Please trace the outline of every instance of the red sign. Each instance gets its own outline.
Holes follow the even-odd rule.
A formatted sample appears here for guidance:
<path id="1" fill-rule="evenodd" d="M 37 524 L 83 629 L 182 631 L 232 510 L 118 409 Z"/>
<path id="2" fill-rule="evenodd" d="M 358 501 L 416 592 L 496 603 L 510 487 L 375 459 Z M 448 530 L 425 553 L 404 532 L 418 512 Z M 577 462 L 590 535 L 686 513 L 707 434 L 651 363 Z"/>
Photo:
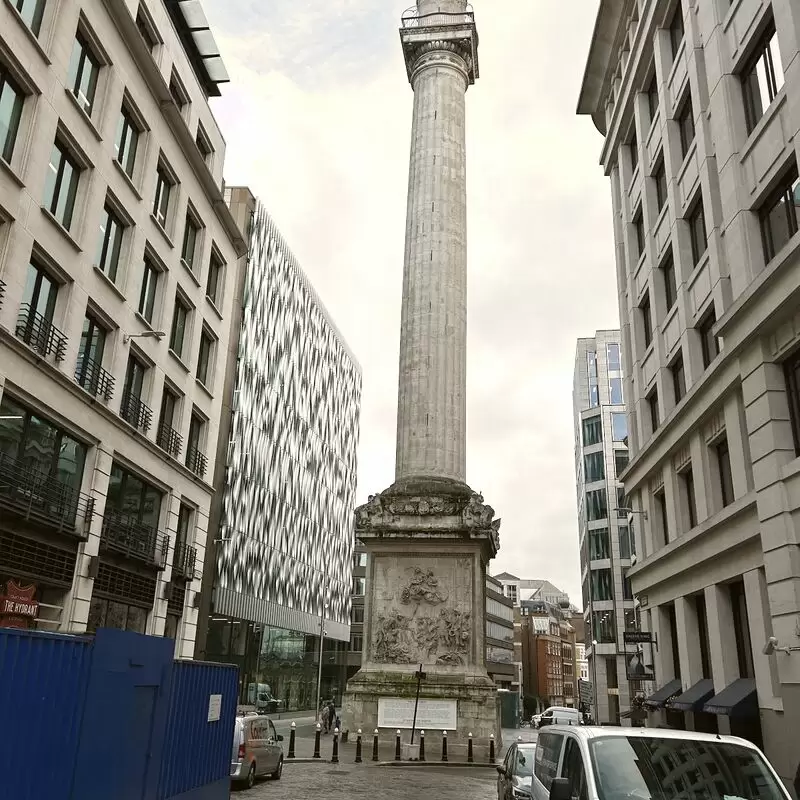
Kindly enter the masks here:
<path id="1" fill-rule="evenodd" d="M 34 584 L 23 586 L 10 579 L 6 583 L 6 595 L 0 595 L 0 625 L 11 628 L 29 628 L 32 620 L 38 616 L 39 602 L 33 599 L 37 587 Z"/>

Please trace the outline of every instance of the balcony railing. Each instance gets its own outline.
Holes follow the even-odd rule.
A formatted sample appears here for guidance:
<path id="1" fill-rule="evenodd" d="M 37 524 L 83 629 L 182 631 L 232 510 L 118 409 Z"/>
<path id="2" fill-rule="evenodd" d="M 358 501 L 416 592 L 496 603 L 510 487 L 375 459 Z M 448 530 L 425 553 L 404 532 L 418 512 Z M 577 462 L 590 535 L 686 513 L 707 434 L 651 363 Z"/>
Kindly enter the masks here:
<path id="1" fill-rule="evenodd" d="M 0 508 L 4 509 L 0 516 L 13 515 L 31 522 L 85 539 L 94 511 L 94 499 L 81 493 L 54 477 L 21 461 L 10 458 L 7 454 L 0 453 Z"/>
<path id="2" fill-rule="evenodd" d="M 441 12 L 437 12 L 420 16 L 416 6 L 410 8 L 403 12 L 401 19 L 402 29 L 412 28 L 435 27 L 455 25 L 474 24 L 474 13 L 470 4 L 468 4 L 465 12 L 457 12 L 453 13 Z"/>
<path id="3" fill-rule="evenodd" d="M 5 293 L 6 285 L 4 281 L 0 280 L 0 305 L 1 307 L 5 296 Z"/>
<path id="4" fill-rule="evenodd" d="M 196 448 L 190 448 L 187 452 L 186 465 L 189 469 L 201 478 L 204 478 L 207 468 L 207 457 Z"/>
<path id="5" fill-rule="evenodd" d="M 165 566 L 169 540 L 168 536 L 160 533 L 150 526 L 136 521 L 123 512 L 107 508 L 103 519 L 101 547 L 114 551 L 134 560 L 140 561 L 162 570 Z"/>
<path id="6" fill-rule="evenodd" d="M 91 358 L 80 358 L 75 370 L 75 380 L 80 386 L 95 397 L 101 397 L 107 401 L 111 399 L 113 395 L 115 383 L 114 377 Z"/>
<path id="7" fill-rule="evenodd" d="M 152 421 L 152 410 L 137 397 L 131 393 L 127 389 L 123 392 L 120 409 L 120 415 L 123 419 L 134 427 L 145 433 L 150 429 Z"/>
<path id="8" fill-rule="evenodd" d="M 156 444 L 174 458 L 178 458 L 182 447 L 182 437 L 169 425 L 162 421 L 159 425 L 156 438 Z"/>
<path id="9" fill-rule="evenodd" d="M 64 359 L 67 347 L 67 337 L 45 317 L 33 310 L 30 304 L 21 304 L 16 326 L 15 335 L 40 355 L 44 357 L 52 354 L 55 361 L 59 362 Z"/>
<path id="10" fill-rule="evenodd" d="M 173 577 L 183 577 L 192 580 L 194 576 L 196 561 L 196 548 L 183 542 L 178 541 L 175 546 L 175 550 L 173 562 Z"/>

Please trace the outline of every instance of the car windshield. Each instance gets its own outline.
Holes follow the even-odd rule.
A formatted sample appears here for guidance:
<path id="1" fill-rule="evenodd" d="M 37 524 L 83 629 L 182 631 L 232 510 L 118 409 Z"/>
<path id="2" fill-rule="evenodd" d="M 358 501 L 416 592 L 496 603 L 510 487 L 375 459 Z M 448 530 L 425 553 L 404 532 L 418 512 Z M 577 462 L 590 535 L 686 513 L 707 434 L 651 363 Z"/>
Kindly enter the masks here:
<path id="1" fill-rule="evenodd" d="M 515 771 L 516 775 L 523 778 L 532 777 L 535 752 L 535 748 L 518 748 L 517 761 Z"/>
<path id="2" fill-rule="evenodd" d="M 654 738 L 631 736 L 616 736 L 593 739 L 589 744 L 600 800 L 786 800 L 786 795 L 781 789 L 761 756 L 749 748 L 722 741 L 702 741 L 672 737 Z"/>

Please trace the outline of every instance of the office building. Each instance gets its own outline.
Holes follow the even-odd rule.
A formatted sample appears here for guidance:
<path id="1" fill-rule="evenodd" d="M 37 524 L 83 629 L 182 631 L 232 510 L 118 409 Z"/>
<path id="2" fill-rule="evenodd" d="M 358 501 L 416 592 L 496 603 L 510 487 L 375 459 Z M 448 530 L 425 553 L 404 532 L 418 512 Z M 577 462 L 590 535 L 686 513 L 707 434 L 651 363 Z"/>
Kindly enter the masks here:
<path id="1" fill-rule="evenodd" d="M 642 611 L 642 625 L 659 639 L 654 663 L 657 691 L 646 698 L 651 724 L 659 718 L 687 728 L 736 733 L 762 744 L 783 779 L 792 780 L 797 767 L 797 744 L 787 732 L 800 730 L 800 553 L 797 523 L 800 495 L 798 368 L 800 277 L 798 156 L 800 120 L 800 8 L 795 0 L 601 1 L 577 110 L 590 115 L 603 137 L 601 160 L 611 186 L 631 459 L 622 477 L 635 517 L 638 561 L 629 574 Z"/>
<path id="2" fill-rule="evenodd" d="M 361 387 L 361 368 L 265 208 L 242 188 L 231 191 L 231 207 L 249 218 L 250 256 L 241 287 L 241 323 L 229 362 L 226 390 L 231 405 L 224 416 L 215 484 L 218 491 L 211 517 L 213 551 L 204 574 L 203 616 L 208 618 L 207 634 L 198 639 L 197 657 L 240 665 L 241 703 L 269 710 L 314 708 L 316 693 L 320 631 L 324 631 L 322 694 L 341 698 L 344 688 L 337 656 L 349 643 L 356 473 Z"/>
<path id="3" fill-rule="evenodd" d="M 0 4 L 0 594 L 16 603 L 0 624 L 81 633 L 105 626 L 176 638 L 176 654 L 190 657 L 195 640 L 197 596 L 205 551 L 223 381 L 237 273 L 247 246 L 221 192 L 225 145 L 207 101 L 227 78 L 200 6 L 161 0 L 133 2 L 17 0 Z"/>
<path id="4" fill-rule="evenodd" d="M 630 708 L 631 687 L 626 679 L 624 631 L 637 629 L 632 592 L 627 576 L 635 550 L 632 546 L 624 493 L 619 476 L 628 464 L 627 427 L 623 391 L 622 357 L 619 330 L 596 331 L 595 337 L 578 339 L 573 380 L 573 414 L 578 523 L 584 617 L 588 633 L 585 643 L 589 669 L 597 695 L 593 717 L 597 722 L 620 724 L 620 714 Z"/>

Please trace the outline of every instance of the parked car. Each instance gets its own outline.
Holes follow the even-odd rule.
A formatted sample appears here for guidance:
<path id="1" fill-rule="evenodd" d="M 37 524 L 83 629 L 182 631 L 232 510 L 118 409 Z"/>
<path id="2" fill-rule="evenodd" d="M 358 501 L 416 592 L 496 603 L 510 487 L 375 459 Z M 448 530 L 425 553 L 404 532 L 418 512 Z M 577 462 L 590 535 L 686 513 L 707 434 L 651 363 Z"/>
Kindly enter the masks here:
<path id="1" fill-rule="evenodd" d="M 252 788 L 257 777 L 270 775 L 276 781 L 281 778 L 284 758 L 282 746 L 283 736 L 277 734 L 273 723 L 267 716 L 251 714 L 237 717 L 235 721 L 230 777 L 233 782 L 247 788 Z"/>
<path id="2" fill-rule="evenodd" d="M 579 710 L 575 708 L 561 707 L 556 707 L 547 708 L 541 716 L 539 722 L 539 727 L 543 727 L 547 725 L 581 725 L 581 716 Z"/>
<path id="3" fill-rule="evenodd" d="M 502 765 L 497 766 L 498 776 L 497 788 L 498 792 L 498 800 L 519 800 L 523 798 L 532 798 L 532 781 L 536 744 L 528 742 L 515 742 L 510 747 Z"/>
<path id="4" fill-rule="evenodd" d="M 537 739 L 530 795 L 520 794 L 500 797 L 530 797 L 534 800 L 655 800 L 679 800 L 688 796 L 717 800 L 728 798 L 757 798 L 761 800 L 790 800 L 790 795 L 768 761 L 754 744 L 737 737 L 665 729 L 552 726 L 541 732 Z"/>

